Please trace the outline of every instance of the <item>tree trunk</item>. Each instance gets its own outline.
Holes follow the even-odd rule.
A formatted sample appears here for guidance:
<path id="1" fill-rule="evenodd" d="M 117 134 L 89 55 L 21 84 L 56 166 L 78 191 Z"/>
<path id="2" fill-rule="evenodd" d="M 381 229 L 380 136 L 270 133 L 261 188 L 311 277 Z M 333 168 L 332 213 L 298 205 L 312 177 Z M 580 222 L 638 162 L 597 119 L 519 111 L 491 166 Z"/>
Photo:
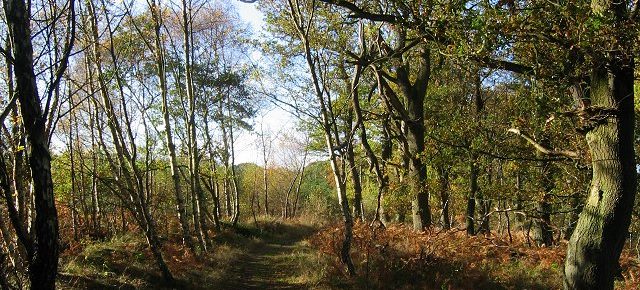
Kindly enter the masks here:
<path id="1" fill-rule="evenodd" d="M 263 170 L 263 183 L 264 205 L 264 214 L 268 216 L 269 214 L 269 203 L 268 180 L 268 157 L 267 150 L 268 152 L 267 144 L 265 138 L 265 133 L 261 126 L 261 136 L 260 134 L 262 144 L 262 148 L 263 162 L 264 165 Z"/>
<path id="2" fill-rule="evenodd" d="M 235 145 L 232 116 L 231 109 L 231 103 L 230 96 L 231 95 L 227 94 L 227 111 L 229 120 L 228 124 L 229 136 L 229 146 L 230 150 L 229 155 L 230 159 L 231 185 L 232 185 L 234 202 L 233 208 L 232 225 L 235 226 L 239 220 L 240 212 L 239 193 L 238 182 L 235 169 Z"/>
<path id="3" fill-rule="evenodd" d="M 312 53 L 309 35 L 309 31 L 306 26 L 307 20 L 303 19 L 304 16 L 296 3 L 288 1 L 291 20 L 295 27 L 304 46 L 304 55 L 311 78 L 318 104 L 320 106 L 321 122 L 325 139 L 325 144 L 328 152 L 332 170 L 334 176 L 338 200 L 341 210 L 344 225 L 345 225 L 344 237 L 340 255 L 342 261 L 347 267 L 348 272 L 351 276 L 355 275 L 355 267 L 350 255 L 351 244 L 353 235 L 353 221 L 346 193 L 346 174 L 343 162 L 339 165 L 339 158 L 336 154 L 335 146 L 341 143 L 335 117 L 332 113 L 332 107 L 331 98 L 325 98 L 325 90 L 321 88 L 326 85 L 321 78 L 322 69 L 315 60 Z"/>
<path id="4" fill-rule="evenodd" d="M 409 167 L 408 178 L 412 195 L 415 199 L 412 201 L 413 223 L 414 230 L 423 230 L 431 225 L 431 212 L 429 202 L 429 193 L 427 189 L 427 169 L 422 160 L 422 155 L 425 150 L 424 133 L 425 135 L 424 116 L 424 100 L 430 76 L 430 53 L 428 49 L 423 49 L 420 56 L 421 66 L 419 75 L 415 85 L 408 85 L 403 89 L 407 104 L 407 111 L 408 115 L 406 136 L 408 145 L 409 161 Z M 408 71 L 398 71 L 399 79 L 408 79 Z"/>
<path id="5" fill-rule="evenodd" d="M 225 199 L 225 212 L 227 217 L 232 217 L 231 198 L 230 170 L 229 166 L 230 158 L 230 154 L 229 139 L 224 112 L 223 110 L 224 106 L 224 102 L 220 100 L 219 109 L 219 113 L 221 117 L 220 126 L 223 144 L 223 150 L 221 158 L 225 169 L 223 181 L 223 188 Z"/>
<path id="6" fill-rule="evenodd" d="M 292 217 L 291 214 L 292 210 L 290 208 L 291 200 L 290 202 L 290 197 L 297 180 L 300 175 L 302 169 L 296 171 L 293 179 L 292 179 L 285 195 L 284 210 L 283 218 L 287 219 Z"/>
<path id="7" fill-rule="evenodd" d="M 131 122 L 128 116 L 121 78 L 113 45 L 113 37 L 111 27 L 107 25 L 109 40 L 109 50 L 112 62 L 115 64 L 114 71 L 122 105 L 123 116 L 116 115 L 115 108 L 107 89 L 107 80 L 102 67 L 102 60 L 99 45 L 100 41 L 98 31 L 97 13 L 93 1 L 86 0 L 90 19 L 88 24 L 91 30 L 90 38 L 95 71 L 97 75 L 102 103 L 99 105 L 96 99 L 92 100 L 97 109 L 100 105 L 107 116 L 107 123 L 112 139 L 116 153 L 114 158 L 110 153 L 101 130 L 97 130 L 99 135 L 98 139 L 110 167 L 118 177 L 117 190 L 122 194 L 128 194 L 125 199 L 123 195 L 122 201 L 129 203 L 127 207 L 131 212 L 139 226 L 147 238 L 147 241 L 165 280 L 171 284 L 174 280 L 173 276 L 166 266 L 161 251 L 161 244 L 157 235 L 156 224 L 148 209 L 149 195 L 145 196 L 145 181 L 138 164 L 136 146 L 131 127 Z M 126 230 L 126 219 L 123 211 L 122 216 L 123 230 Z M 110 17 L 103 5 L 106 20 Z M 127 137 L 123 133 L 123 123 L 126 129 Z M 92 70 L 88 70 L 90 80 Z M 97 124 L 99 118 L 95 118 Z"/>
<path id="8" fill-rule="evenodd" d="M 181 228 L 182 237 L 183 241 L 192 253 L 196 255 L 196 249 L 190 231 L 187 217 L 187 213 L 183 196 L 175 146 L 173 141 L 168 104 L 164 52 L 164 48 L 161 41 L 161 33 L 162 19 L 160 6 L 153 0 L 150 3 L 150 9 L 152 13 L 154 23 L 155 41 L 155 50 L 157 71 L 159 79 L 160 92 L 162 101 L 162 113 L 166 144 L 168 149 L 170 163 L 171 177 L 173 184 L 174 193 L 176 201 L 176 208 Z"/>
<path id="9" fill-rule="evenodd" d="M 209 128 L 209 112 L 208 108 L 205 108 L 204 117 L 206 143 L 208 144 L 207 148 L 208 150 L 211 175 L 209 179 L 210 187 L 210 192 L 213 203 L 213 207 L 212 214 L 213 218 L 214 226 L 217 231 L 220 231 L 221 226 L 220 221 L 220 211 L 219 192 L 219 188 L 217 176 L 217 169 L 215 157 L 215 152 L 213 142 Z"/>
<path id="10" fill-rule="evenodd" d="M 98 174 L 97 170 L 98 166 L 98 147 L 96 143 L 95 128 L 96 128 L 94 118 L 97 118 L 94 113 L 91 106 L 91 101 L 89 104 L 89 123 L 91 139 L 91 181 L 91 212 L 92 228 L 93 234 L 97 236 L 100 230 L 101 226 L 101 220 L 100 222 L 101 214 L 100 205 L 98 197 Z"/>
<path id="11" fill-rule="evenodd" d="M 349 143 L 351 144 L 347 144 L 346 153 L 346 157 L 347 165 L 353 185 L 354 196 L 353 211 L 353 215 L 357 221 L 363 221 L 364 217 L 363 216 L 362 193 L 362 187 L 360 177 L 360 173 L 355 162 L 355 155 L 353 147 L 353 144 Z"/>
<path id="12" fill-rule="evenodd" d="M 38 93 L 38 87 L 33 65 L 33 49 L 31 41 L 30 18 L 31 12 L 24 1 L 10 0 L 5 2 L 4 8 L 13 46 L 14 70 L 16 82 L 16 90 L 20 104 L 20 109 L 27 137 L 29 152 L 29 166 L 31 170 L 31 175 L 36 215 L 34 227 L 36 239 L 29 252 L 29 276 L 32 289 L 55 289 L 59 253 L 58 240 L 58 221 L 53 189 L 53 183 L 51 173 L 51 158 L 48 146 L 48 137 L 45 130 L 46 118 L 43 114 Z"/>
<path id="13" fill-rule="evenodd" d="M 77 203 L 76 190 L 76 179 L 74 151 L 73 141 L 73 127 L 71 123 L 69 123 L 69 147 L 68 145 L 70 164 L 70 174 L 71 184 L 70 199 L 71 215 L 73 234 L 74 241 L 79 241 L 79 226 L 77 208 L 76 201 Z M 76 115 L 72 112 L 71 112 L 72 117 Z"/>
<path id="14" fill-rule="evenodd" d="M 535 229 L 534 230 L 534 239 L 538 246 L 551 246 L 553 243 L 553 232 L 551 226 L 551 210 L 552 210 L 550 201 L 553 188 L 554 188 L 553 179 L 553 165 L 548 161 L 540 161 L 541 187 L 543 190 L 541 198 L 536 204 L 536 215 L 534 218 Z M 546 147 L 549 147 L 549 142 L 546 137 L 541 140 L 541 144 Z M 539 157 L 543 157 L 540 154 Z"/>
<path id="15" fill-rule="evenodd" d="M 592 161 L 592 179 L 590 192 L 568 246 L 564 272 L 564 289 L 613 289 L 615 273 L 618 267 L 618 261 L 627 235 L 636 192 L 637 180 L 634 147 L 634 62 L 631 48 L 623 51 L 609 52 L 603 61 L 595 64 L 592 70 L 590 94 L 591 98 L 591 108 L 595 110 L 600 121 L 592 123 L 586 137 Z M 620 22 L 621 12 L 626 10 L 626 2 L 612 3 L 605 1 L 593 1 L 592 6 L 597 14 L 614 13 Z M 632 48 L 631 43 L 621 43 Z"/>
<path id="16" fill-rule="evenodd" d="M 188 108 L 187 133 L 189 141 L 189 156 L 190 184 L 192 196 L 193 217 L 194 227 L 201 248 L 206 252 L 208 241 L 205 215 L 206 209 L 205 207 L 204 196 L 200 182 L 199 171 L 199 152 L 197 142 L 195 117 L 196 103 L 196 98 L 193 87 L 191 57 L 192 51 L 191 40 L 192 36 L 191 17 L 191 6 L 187 4 L 186 0 L 182 0 L 183 42 L 185 57 L 185 76 L 186 92 L 188 103 Z"/>
<path id="17" fill-rule="evenodd" d="M 466 231 L 468 235 L 475 235 L 475 210 L 476 200 L 477 194 L 479 190 L 478 185 L 478 177 L 477 158 L 474 154 L 470 154 L 471 156 L 469 163 L 470 169 L 469 177 L 470 187 L 469 194 L 467 198 L 466 216 L 465 219 L 466 223 L 465 225 Z"/>
<path id="18" fill-rule="evenodd" d="M 410 78 L 410 64 L 407 57 L 402 56 L 406 43 L 406 30 L 398 26 L 395 32 L 396 54 L 390 55 L 401 64 L 395 67 L 396 78 L 383 77 L 379 69 L 375 69 L 379 90 L 390 112 L 393 111 L 402 118 L 402 142 L 404 151 L 403 158 L 403 166 L 406 170 L 406 178 L 409 188 L 409 192 L 412 197 L 413 228 L 422 231 L 431 225 L 431 214 L 429 202 L 429 194 L 427 190 L 427 169 L 422 160 L 425 148 L 424 102 L 430 79 L 431 69 L 431 53 L 429 49 L 423 47 L 419 49 L 419 55 L 417 59 L 417 73 L 414 82 Z M 387 79 L 394 82 L 397 86 L 404 100 L 401 100 L 388 83 Z"/>
<path id="19" fill-rule="evenodd" d="M 439 173 L 440 192 L 441 208 L 441 224 L 444 229 L 450 229 L 451 223 L 449 213 L 449 203 L 450 205 L 449 196 L 449 172 L 445 167 L 441 165 L 438 169 Z"/>
<path id="20" fill-rule="evenodd" d="M 303 160 L 300 169 L 300 175 L 296 188 L 295 197 L 292 210 L 292 217 L 296 217 L 301 188 L 304 176 L 308 151 L 305 147 L 305 150 Z"/>
<path id="21" fill-rule="evenodd" d="M 174 282 L 173 276 L 164 260 L 162 253 L 162 245 L 159 239 L 156 230 L 158 228 L 150 214 L 148 207 L 144 202 L 139 205 L 141 207 L 142 217 L 144 221 L 143 223 L 145 227 L 143 228 L 148 244 L 153 255 L 165 281 L 172 283 Z"/>
<path id="22" fill-rule="evenodd" d="M 524 231 L 525 225 L 525 215 L 523 211 L 524 210 L 522 196 L 522 178 L 520 173 L 517 173 L 516 178 L 516 193 L 515 210 L 516 208 L 515 214 L 516 218 L 515 220 L 516 224 L 516 228 L 522 230 L 520 231 Z"/>

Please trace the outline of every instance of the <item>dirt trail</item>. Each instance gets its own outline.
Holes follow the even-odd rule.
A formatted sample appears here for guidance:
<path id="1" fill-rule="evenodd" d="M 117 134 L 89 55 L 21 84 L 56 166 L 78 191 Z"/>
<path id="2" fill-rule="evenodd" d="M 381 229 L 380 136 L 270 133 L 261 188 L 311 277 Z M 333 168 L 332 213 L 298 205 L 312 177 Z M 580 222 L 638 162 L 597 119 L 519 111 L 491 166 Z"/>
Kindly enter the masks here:
<path id="1" fill-rule="evenodd" d="M 316 251 L 303 242 L 318 229 L 309 226 L 291 223 L 268 222 L 260 224 L 260 228 L 243 226 L 234 229 L 230 229 L 220 236 L 217 243 L 221 248 L 214 250 L 210 257 L 206 257 L 200 262 L 192 261 L 188 264 L 174 261 L 182 251 L 165 251 L 166 261 L 173 262 L 172 267 L 177 282 L 169 286 L 162 280 L 153 261 L 145 250 L 145 246 L 142 240 L 134 238 L 118 239 L 95 244 L 86 251 L 67 258 L 71 266 L 61 274 L 58 285 L 60 289 L 164 289 L 168 290 L 183 289 L 205 290 L 214 289 L 306 289 L 313 288 L 308 276 L 310 264 L 308 259 Z M 226 253 L 214 251 L 226 251 L 231 251 Z"/>
<path id="2" fill-rule="evenodd" d="M 280 229 L 285 236 L 269 236 L 261 237 L 261 241 L 253 247 L 238 260 L 233 265 L 228 274 L 228 280 L 222 285 L 220 285 L 220 289 L 307 289 L 308 285 L 297 282 L 295 275 L 298 271 L 300 265 L 296 265 L 296 261 L 293 257 L 302 251 L 309 250 L 303 245 L 299 243 L 310 235 L 310 229 L 305 229 L 298 228 L 294 229 Z"/>
<path id="3" fill-rule="evenodd" d="M 297 284 L 292 281 L 290 276 L 295 270 L 294 265 L 288 265 L 287 256 L 295 251 L 296 245 L 267 243 L 259 247 L 244 255 L 231 270 L 228 286 L 232 289 L 304 289 L 303 285 Z"/>

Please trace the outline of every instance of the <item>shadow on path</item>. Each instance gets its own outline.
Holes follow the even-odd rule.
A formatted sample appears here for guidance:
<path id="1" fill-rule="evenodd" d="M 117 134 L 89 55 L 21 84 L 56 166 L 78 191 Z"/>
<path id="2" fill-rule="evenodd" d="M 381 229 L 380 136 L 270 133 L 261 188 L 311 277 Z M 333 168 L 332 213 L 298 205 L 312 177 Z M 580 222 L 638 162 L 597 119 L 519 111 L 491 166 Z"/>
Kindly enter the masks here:
<path id="1" fill-rule="evenodd" d="M 301 225 L 281 224 L 264 224 L 259 234 L 239 231 L 242 234 L 260 238 L 259 242 L 239 258 L 228 272 L 228 280 L 222 282 L 219 289 L 308 289 L 307 285 L 296 283 L 295 275 L 301 265 L 296 265 L 292 256 L 306 247 L 299 243 L 315 232 L 313 228 Z"/>

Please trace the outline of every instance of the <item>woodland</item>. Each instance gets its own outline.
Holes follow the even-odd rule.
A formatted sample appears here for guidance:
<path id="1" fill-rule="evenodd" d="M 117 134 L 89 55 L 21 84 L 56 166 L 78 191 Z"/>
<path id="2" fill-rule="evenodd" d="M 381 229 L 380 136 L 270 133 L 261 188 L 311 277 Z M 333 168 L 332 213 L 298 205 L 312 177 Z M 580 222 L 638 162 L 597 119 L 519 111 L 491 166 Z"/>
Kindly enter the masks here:
<path id="1" fill-rule="evenodd" d="M 640 73 L 634 69 L 640 55 L 640 1 L 626 0 L 149 0 L 3 0 L 0 29 L 0 289 L 584 289 L 640 289 L 640 212 L 636 198 L 640 159 L 636 156 L 640 86 Z M 264 16 L 258 29 L 247 21 L 242 8 L 251 6 Z M 284 128 L 271 127 L 264 116 L 273 111 L 286 116 Z M 237 162 L 247 147 L 255 159 L 251 162 Z"/>

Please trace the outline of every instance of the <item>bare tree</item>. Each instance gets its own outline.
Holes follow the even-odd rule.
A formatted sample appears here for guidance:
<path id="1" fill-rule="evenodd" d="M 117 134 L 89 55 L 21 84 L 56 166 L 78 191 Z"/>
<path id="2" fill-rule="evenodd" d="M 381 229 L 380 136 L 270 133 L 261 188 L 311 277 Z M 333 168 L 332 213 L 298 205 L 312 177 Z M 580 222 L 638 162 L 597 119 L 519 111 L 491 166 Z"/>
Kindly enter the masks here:
<path id="1" fill-rule="evenodd" d="M 88 19 L 86 25 L 90 30 L 88 43 L 91 47 L 91 61 L 97 74 L 98 87 L 101 103 L 93 98 L 95 108 L 103 110 L 107 117 L 107 124 L 115 150 L 115 157 L 111 154 L 104 135 L 100 130 L 98 140 L 105 154 L 106 159 L 113 172 L 117 173 L 115 187 L 112 187 L 112 191 L 121 197 L 122 202 L 128 204 L 128 208 L 145 235 L 148 245 L 165 280 L 172 283 L 174 279 L 161 253 L 162 245 L 157 232 L 157 225 L 149 209 L 149 194 L 145 185 L 147 176 L 140 167 L 137 147 L 131 125 L 131 121 L 125 101 L 123 80 L 118 67 L 119 63 L 115 52 L 113 40 L 113 31 L 109 20 L 111 16 L 104 5 L 102 9 L 107 20 L 106 32 L 108 39 L 107 51 L 113 66 L 118 95 L 115 99 L 121 102 L 122 117 L 118 116 L 112 97 L 108 90 L 108 80 L 104 73 L 102 51 L 100 44 L 96 5 L 92 0 L 86 0 Z M 93 77 L 90 73 L 90 82 Z"/>
<path id="2" fill-rule="evenodd" d="M 28 162 L 31 173 L 31 179 L 35 209 L 34 238 L 28 234 L 15 212 L 10 208 L 10 215 L 14 216 L 12 222 L 21 243 L 27 251 L 31 289 L 55 289 L 59 251 L 58 240 L 58 221 L 54 198 L 53 185 L 51 174 L 51 158 L 49 150 L 49 138 L 47 127 L 50 103 L 67 67 L 69 58 L 75 39 L 75 4 L 73 0 L 68 3 L 67 14 L 68 35 L 62 55 L 58 61 L 45 95 L 45 109 L 42 108 L 34 67 L 33 50 L 31 30 L 31 4 L 24 1 L 4 1 L 4 9 L 10 34 L 9 40 L 12 44 L 12 57 L 8 57 L 13 65 L 16 84 L 15 92 L 20 103 L 20 114 L 22 118 L 26 135 L 29 158 Z M 7 196 L 10 190 L 8 175 L 3 164 L 0 182 Z M 5 110 L 13 106 L 11 101 L 9 105 Z M 13 203 L 8 203 L 8 207 L 13 207 Z"/>
<path id="3" fill-rule="evenodd" d="M 336 116 L 333 113 L 333 103 L 330 92 L 325 89 L 327 79 L 325 79 L 322 64 L 318 62 L 318 55 L 313 51 L 310 36 L 312 20 L 315 15 L 315 2 L 307 3 L 302 3 L 296 0 L 288 0 L 289 15 L 291 21 L 303 46 L 303 52 L 312 82 L 316 99 L 320 108 L 321 126 L 325 137 L 325 141 L 334 178 L 338 199 L 341 209 L 343 221 L 345 226 L 344 237 L 340 255 L 343 262 L 346 266 L 350 275 L 355 275 L 355 267 L 351 258 L 350 253 L 351 244 L 353 236 L 353 225 L 354 223 L 346 193 L 346 164 L 342 159 L 345 154 L 344 149 L 345 147 L 344 142 L 350 142 L 350 140 L 343 141 L 338 128 Z"/>

